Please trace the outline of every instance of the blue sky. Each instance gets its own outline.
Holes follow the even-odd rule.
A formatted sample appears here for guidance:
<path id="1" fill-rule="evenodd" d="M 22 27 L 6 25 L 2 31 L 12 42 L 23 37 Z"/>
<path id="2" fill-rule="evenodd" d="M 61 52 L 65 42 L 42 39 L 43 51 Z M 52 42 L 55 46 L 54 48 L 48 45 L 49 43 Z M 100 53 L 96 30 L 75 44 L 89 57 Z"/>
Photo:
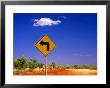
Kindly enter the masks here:
<path id="1" fill-rule="evenodd" d="M 23 56 L 25 56 L 30 59 L 35 59 L 39 62 L 44 62 L 44 57 L 41 52 L 36 49 L 34 45 L 44 34 L 47 34 L 50 39 L 56 43 L 56 47 L 52 51 L 46 58 L 48 63 L 55 62 L 60 65 L 69 64 L 69 65 L 80 64 L 97 64 L 97 14 L 95 13 L 15 13 L 14 16 L 14 59 Z"/>

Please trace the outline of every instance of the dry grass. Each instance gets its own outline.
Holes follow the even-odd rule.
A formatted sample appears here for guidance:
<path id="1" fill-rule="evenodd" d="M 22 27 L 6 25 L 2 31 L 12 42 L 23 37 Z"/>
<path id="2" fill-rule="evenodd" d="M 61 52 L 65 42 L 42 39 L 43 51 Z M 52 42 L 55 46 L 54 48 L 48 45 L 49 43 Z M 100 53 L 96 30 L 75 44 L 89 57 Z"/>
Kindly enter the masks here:
<path id="1" fill-rule="evenodd" d="M 97 75 L 97 70 L 95 69 L 96 70 L 92 69 L 94 70 L 90 69 L 70 69 L 56 68 L 52 69 L 48 68 L 47 73 L 49 75 Z M 35 69 L 28 68 L 23 69 L 25 70 L 21 70 L 15 69 L 13 71 L 14 75 L 45 75 L 45 73 L 44 69 L 40 68 L 33 68 Z"/>

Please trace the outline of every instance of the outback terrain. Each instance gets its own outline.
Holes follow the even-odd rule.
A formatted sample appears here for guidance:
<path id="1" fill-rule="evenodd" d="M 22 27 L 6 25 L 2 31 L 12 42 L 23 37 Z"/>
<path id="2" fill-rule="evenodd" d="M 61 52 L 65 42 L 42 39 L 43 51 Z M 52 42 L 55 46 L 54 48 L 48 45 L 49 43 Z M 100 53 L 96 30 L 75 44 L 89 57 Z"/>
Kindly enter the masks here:
<path id="1" fill-rule="evenodd" d="M 49 64 L 47 64 L 47 75 L 51 75 L 49 76 L 54 75 L 97 75 L 97 66 L 95 65 L 78 65 L 80 64 L 74 65 L 58 65 L 54 62 L 53 62 Z M 25 75 L 23 76 L 28 75 L 46 75 L 45 66 L 45 64 L 41 63 L 39 63 L 35 60 L 31 59 L 29 60 L 28 61 L 26 57 L 20 57 L 22 58 L 18 58 L 14 60 L 13 65 L 14 66 L 13 69 L 13 74 L 15 75 L 19 75 L 17 76 L 21 75 Z"/>

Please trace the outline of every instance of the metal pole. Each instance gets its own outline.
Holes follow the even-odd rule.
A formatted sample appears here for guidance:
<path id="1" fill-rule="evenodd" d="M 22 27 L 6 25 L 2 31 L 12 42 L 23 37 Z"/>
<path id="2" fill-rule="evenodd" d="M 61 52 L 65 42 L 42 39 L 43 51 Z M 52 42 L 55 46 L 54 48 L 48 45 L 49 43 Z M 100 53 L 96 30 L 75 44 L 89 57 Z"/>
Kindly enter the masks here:
<path id="1" fill-rule="evenodd" d="M 45 58 L 45 74 L 47 77 L 47 68 L 46 57 Z"/>

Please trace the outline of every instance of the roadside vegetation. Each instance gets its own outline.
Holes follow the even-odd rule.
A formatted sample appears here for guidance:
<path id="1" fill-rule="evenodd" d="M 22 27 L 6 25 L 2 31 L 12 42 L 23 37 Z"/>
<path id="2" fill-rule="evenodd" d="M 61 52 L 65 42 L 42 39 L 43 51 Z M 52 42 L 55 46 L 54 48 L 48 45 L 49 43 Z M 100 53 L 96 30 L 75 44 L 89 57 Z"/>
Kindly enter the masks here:
<path id="1" fill-rule="evenodd" d="M 22 72 L 44 72 L 45 70 L 44 71 L 45 65 L 44 63 L 39 63 L 37 60 L 33 59 L 29 59 L 24 56 L 19 58 L 14 59 L 13 63 L 13 67 L 14 71 L 13 70 L 14 74 L 16 74 Z M 97 70 L 97 66 L 95 65 L 77 65 L 79 64 L 73 65 L 67 65 L 69 64 L 65 65 L 58 65 L 54 62 L 51 63 L 47 65 L 47 69 L 90 69 Z"/>

